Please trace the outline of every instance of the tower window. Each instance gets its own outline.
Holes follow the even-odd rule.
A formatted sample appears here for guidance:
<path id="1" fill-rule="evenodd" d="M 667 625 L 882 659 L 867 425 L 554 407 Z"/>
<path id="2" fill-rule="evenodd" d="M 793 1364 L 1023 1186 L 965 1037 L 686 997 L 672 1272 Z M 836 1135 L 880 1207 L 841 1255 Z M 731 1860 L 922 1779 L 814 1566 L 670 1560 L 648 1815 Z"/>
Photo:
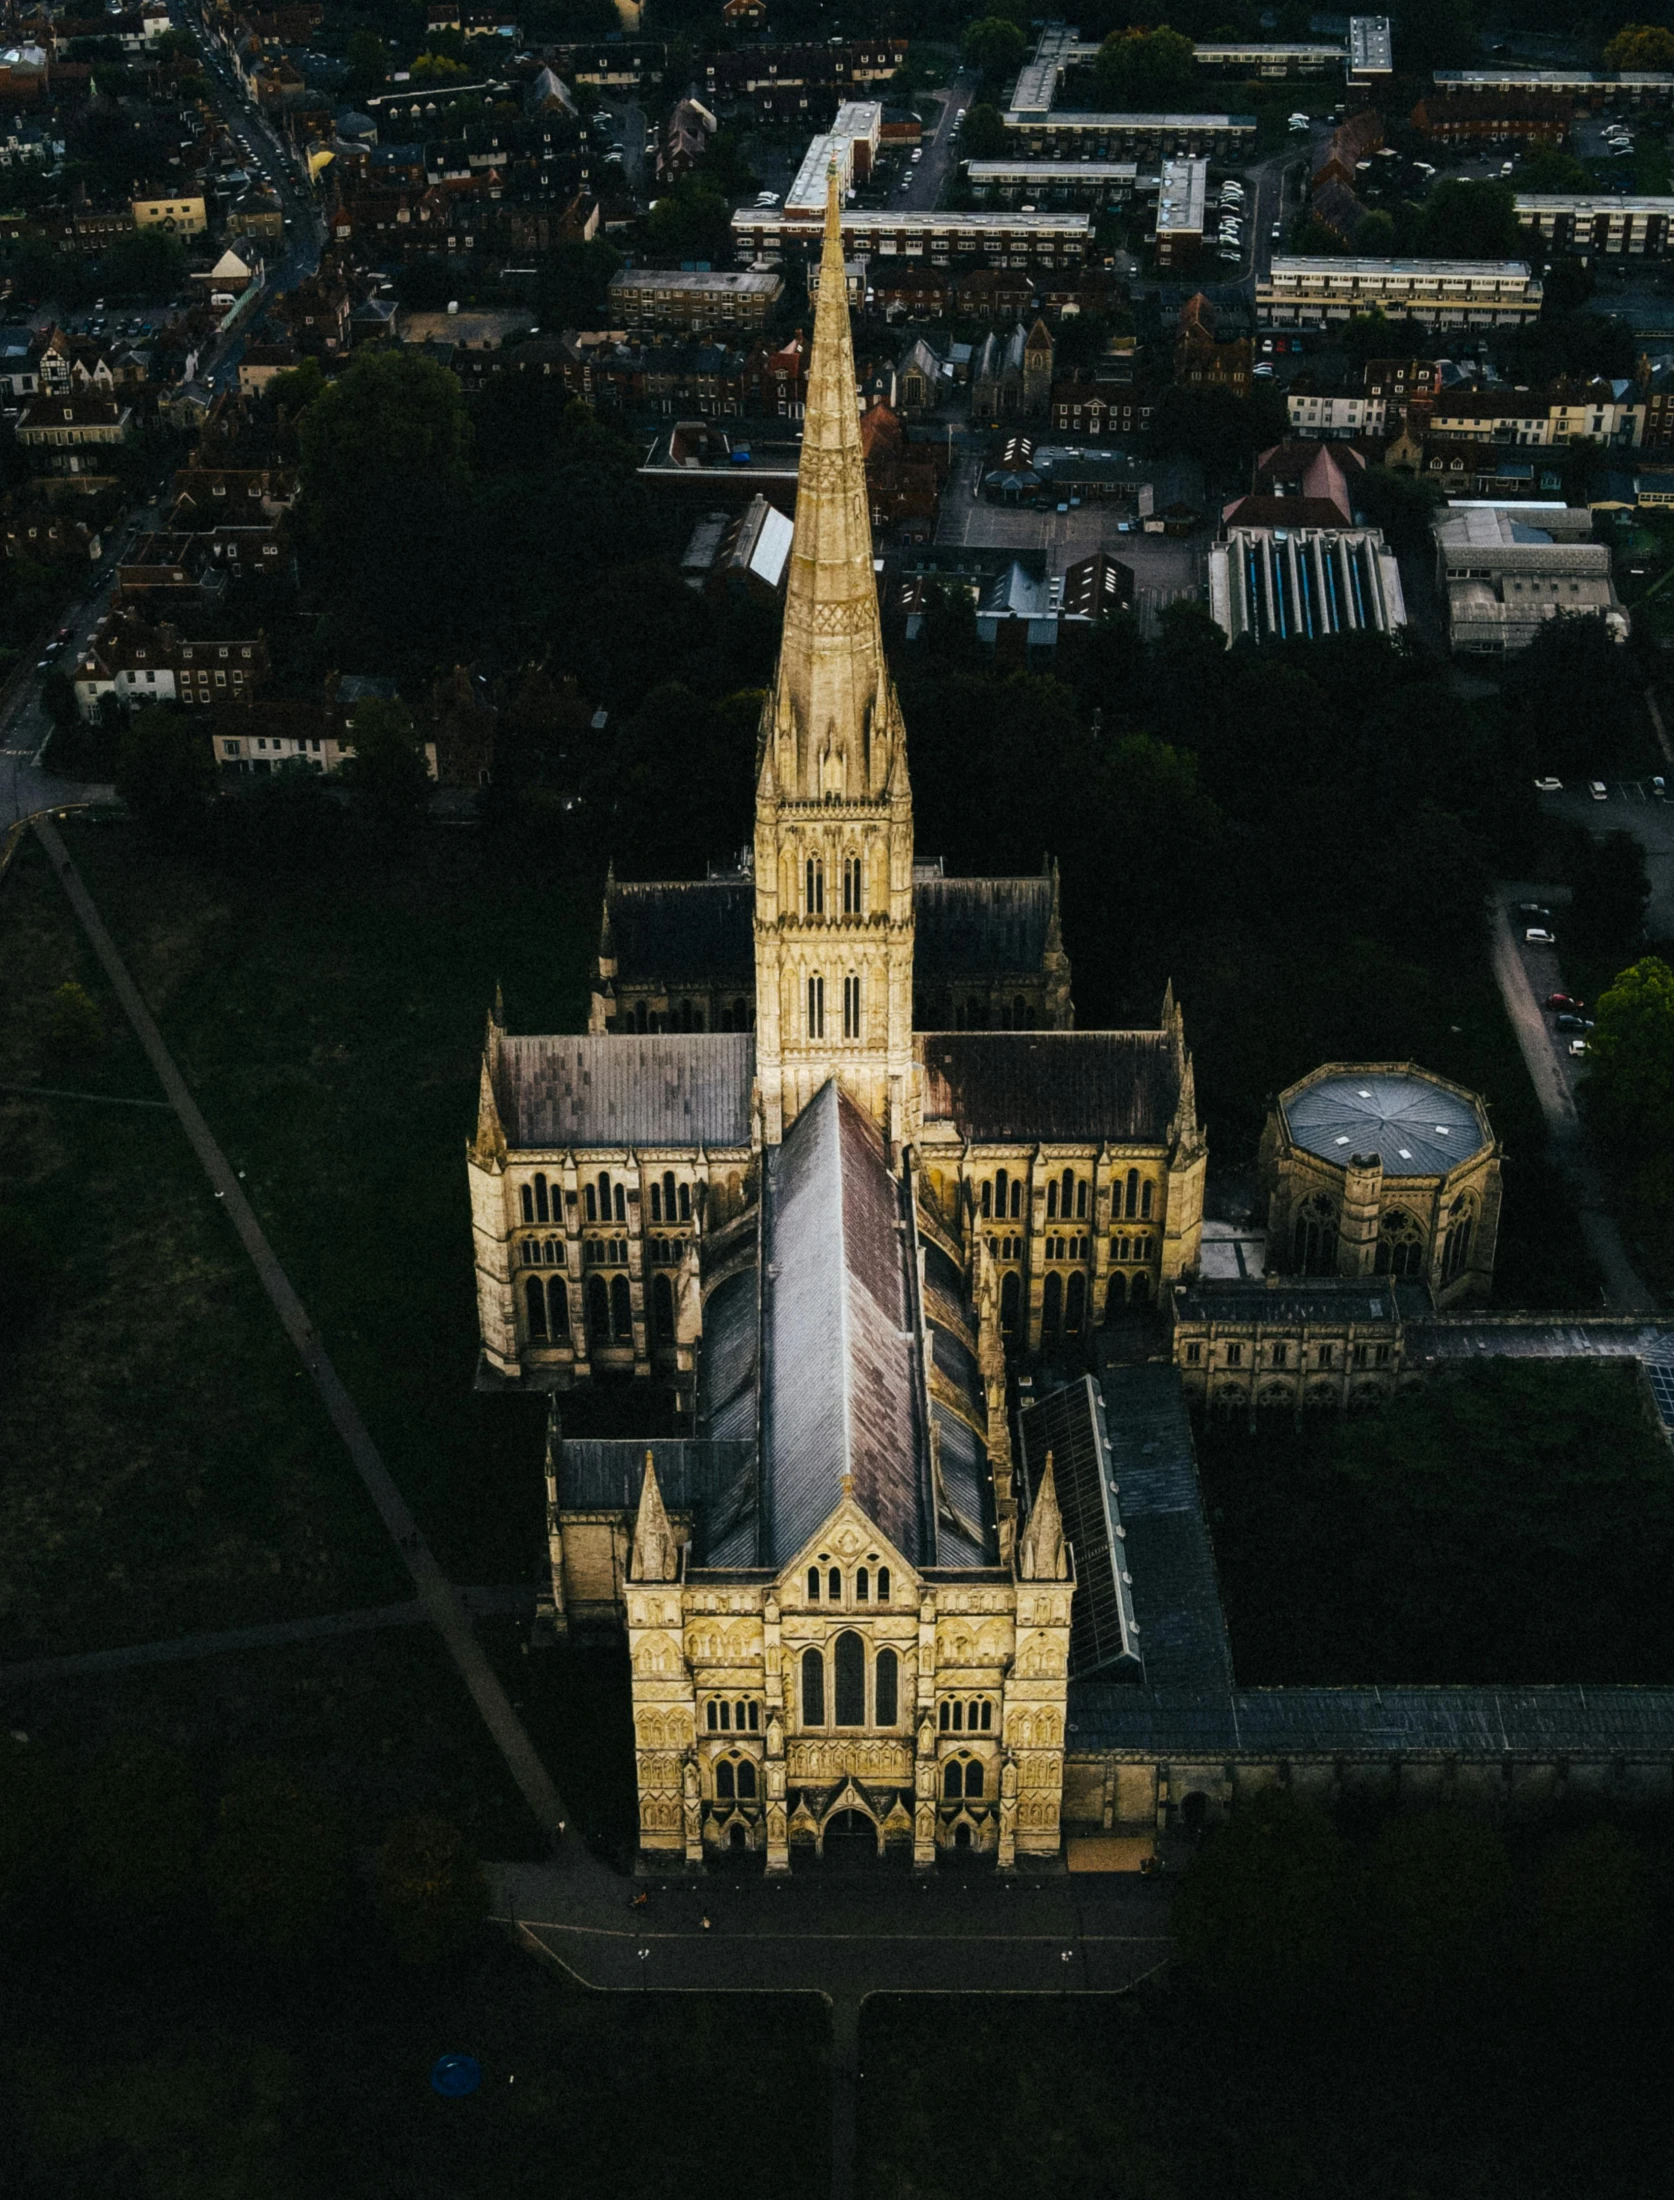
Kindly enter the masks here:
<path id="1" fill-rule="evenodd" d="M 1126 1179 L 1126 1218 L 1135 1219 L 1138 1214 L 1139 1184 L 1139 1172 L 1135 1169 L 1129 1169 Z"/>
<path id="2" fill-rule="evenodd" d="M 1007 1212 L 1008 1190 L 1008 1172 L 1003 1168 L 998 1170 L 994 1182 L 994 1213 L 1003 1218 Z M 988 1211 L 985 1206 L 984 1213 Z"/>
<path id="3" fill-rule="evenodd" d="M 980 1210 L 983 1218 L 990 1218 L 994 1212 L 993 1203 L 994 1187 L 991 1180 L 983 1180 L 980 1192 Z"/>
<path id="4" fill-rule="evenodd" d="M 1085 1219 L 1088 1211 L 1088 1186 L 1086 1180 L 1078 1179 L 1076 1183 L 1076 1215 L 1078 1219 Z"/>
<path id="5" fill-rule="evenodd" d="M 805 872 L 806 914 L 810 916 L 824 916 L 824 894 L 823 861 L 817 856 L 811 856 L 806 861 Z"/>
<path id="6" fill-rule="evenodd" d="M 861 977 L 857 974 L 848 974 L 844 980 L 843 1011 L 843 1034 L 846 1040 L 861 1038 Z"/>
<path id="7" fill-rule="evenodd" d="M 550 1278 L 547 1285 L 550 1314 L 550 1329 L 553 1341 L 567 1341 L 570 1334 L 567 1285 L 560 1277 Z"/>
<path id="8" fill-rule="evenodd" d="M 810 1040 L 824 1039 L 824 975 L 814 974 L 807 979 L 807 1034 Z"/>
<path id="9" fill-rule="evenodd" d="M 547 1180 L 543 1174 L 538 1174 L 534 1181 L 535 1204 L 536 1216 L 539 1221 L 545 1222 L 551 1219 L 549 1205 Z"/>
<path id="10" fill-rule="evenodd" d="M 1141 1219 L 1150 1219 L 1153 1211 L 1153 1184 L 1151 1180 L 1146 1180 L 1141 1187 Z"/>
<path id="11" fill-rule="evenodd" d="M 689 1222 L 691 1218 L 691 1197 L 689 1184 L 683 1180 L 678 1185 L 678 1220 L 683 1223 Z"/>
<path id="12" fill-rule="evenodd" d="M 535 1216 L 532 1189 L 528 1184 L 522 1186 L 520 1194 L 522 1218 L 525 1224 L 533 1223 Z"/>
<path id="13" fill-rule="evenodd" d="M 843 884 L 843 896 L 844 914 L 854 916 L 862 914 L 864 909 L 862 860 L 858 855 L 850 855 L 844 859 Z"/>
<path id="14" fill-rule="evenodd" d="M 540 1278 L 531 1277 L 526 1284 L 526 1299 L 530 1337 L 544 1339 L 547 1334 L 546 1304 L 543 1284 Z"/>

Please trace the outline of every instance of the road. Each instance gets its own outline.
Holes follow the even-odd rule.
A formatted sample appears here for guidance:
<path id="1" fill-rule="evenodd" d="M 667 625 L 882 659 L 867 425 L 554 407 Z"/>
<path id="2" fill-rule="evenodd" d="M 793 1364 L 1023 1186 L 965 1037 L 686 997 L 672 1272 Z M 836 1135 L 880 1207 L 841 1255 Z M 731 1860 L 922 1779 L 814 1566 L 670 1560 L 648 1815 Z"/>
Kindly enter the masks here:
<path id="1" fill-rule="evenodd" d="M 1602 1277 L 1606 1304 L 1618 1313 L 1653 1313 L 1657 1299 L 1634 1268 L 1617 1225 L 1606 1207 L 1604 1176 L 1587 1149 L 1575 1101 L 1575 1087 L 1582 1064 L 1568 1054 L 1568 1038 L 1554 1029 L 1542 1005 L 1549 993 L 1565 989 L 1556 949 L 1526 943 L 1516 911 L 1517 902 L 1546 898 L 1540 889 L 1523 883 L 1501 887 L 1493 913 L 1491 953 L 1494 975 L 1547 1126 L 1551 1158 L 1575 1194 L 1584 1238 Z"/>
<path id="2" fill-rule="evenodd" d="M 981 79 L 977 71 L 965 70 L 957 73 L 935 94 L 944 101 L 936 130 L 922 140 L 919 161 L 908 169 L 904 188 L 891 196 L 891 204 L 910 211 L 933 211 L 943 203 L 944 191 L 958 163 L 957 119 L 961 111 L 970 108 Z"/>

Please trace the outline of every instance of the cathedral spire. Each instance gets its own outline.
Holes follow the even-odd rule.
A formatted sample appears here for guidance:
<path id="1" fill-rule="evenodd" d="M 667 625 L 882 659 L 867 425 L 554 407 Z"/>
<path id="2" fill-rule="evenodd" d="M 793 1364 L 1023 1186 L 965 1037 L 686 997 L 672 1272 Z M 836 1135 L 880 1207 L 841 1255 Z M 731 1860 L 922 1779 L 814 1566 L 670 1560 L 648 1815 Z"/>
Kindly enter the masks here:
<path id="1" fill-rule="evenodd" d="M 877 798 L 897 765 L 893 702 L 882 645 L 843 249 L 840 184 L 835 163 L 829 171 L 824 235 L 780 661 L 764 743 L 781 793 L 792 799 Z"/>

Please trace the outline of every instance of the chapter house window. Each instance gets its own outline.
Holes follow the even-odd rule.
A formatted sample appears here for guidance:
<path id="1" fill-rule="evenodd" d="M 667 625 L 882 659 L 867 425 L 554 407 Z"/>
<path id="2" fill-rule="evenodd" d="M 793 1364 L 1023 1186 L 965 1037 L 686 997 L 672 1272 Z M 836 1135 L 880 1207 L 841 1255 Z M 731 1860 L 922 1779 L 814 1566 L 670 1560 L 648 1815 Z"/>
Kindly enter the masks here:
<path id="1" fill-rule="evenodd" d="M 823 975 L 815 974 L 807 979 L 807 1035 L 811 1040 L 824 1039 L 824 982 Z"/>
<path id="2" fill-rule="evenodd" d="M 861 1035 L 861 977 L 857 974 L 848 974 L 844 980 L 843 1013 L 843 1034 L 846 1039 L 858 1039 Z"/>
<path id="3" fill-rule="evenodd" d="M 825 1722 L 825 1682 L 823 1658 L 819 1648 L 811 1647 L 804 1651 L 801 1662 L 802 1682 L 802 1718 L 805 1726 L 822 1726 Z"/>

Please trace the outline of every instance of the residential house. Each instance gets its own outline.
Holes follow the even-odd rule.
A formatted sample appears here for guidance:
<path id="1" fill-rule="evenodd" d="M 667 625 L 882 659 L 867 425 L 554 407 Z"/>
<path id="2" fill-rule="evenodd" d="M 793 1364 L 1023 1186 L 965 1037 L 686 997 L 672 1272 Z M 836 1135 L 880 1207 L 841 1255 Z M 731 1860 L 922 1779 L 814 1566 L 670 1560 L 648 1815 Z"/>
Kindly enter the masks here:
<path id="1" fill-rule="evenodd" d="M 108 463 L 109 451 L 129 439 L 133 426 L 133 406 L 120 398 L 91 393 L 42 392 L 26 404 L 15 427 L 16 441 L 25 449 L 41 451 L 54 471 L 75 474 L 100 471 L 101 458 Z"/>
<path id="2" fill-rule="evenodd" d="M 106 693 L 131 706 L 170 701 L 206 709 L 216 703 L 246 703 L 267 677 L 268 655 L 265 641 L 259 634 L 246 638 L 186 636 L 172 620 L 152 624 L 133 611 L 117 610 L 104 618 L 74 663 L 71 677 L 81 714 L 91 720 Z"/>
<path id="3" fill-rule="evenodd" d="M 1176 382 L 1195 387 L 1225 387 L 1242 397 L 1247 394 L 1251 379 L 1252 349 L 1249 337 L 1241 335 L 1222 340 L 1218 333 L 1217 309 L 1201 291 L 1186 301 L 1178 316 L 1174 349 L 1174 375 Z"/>

